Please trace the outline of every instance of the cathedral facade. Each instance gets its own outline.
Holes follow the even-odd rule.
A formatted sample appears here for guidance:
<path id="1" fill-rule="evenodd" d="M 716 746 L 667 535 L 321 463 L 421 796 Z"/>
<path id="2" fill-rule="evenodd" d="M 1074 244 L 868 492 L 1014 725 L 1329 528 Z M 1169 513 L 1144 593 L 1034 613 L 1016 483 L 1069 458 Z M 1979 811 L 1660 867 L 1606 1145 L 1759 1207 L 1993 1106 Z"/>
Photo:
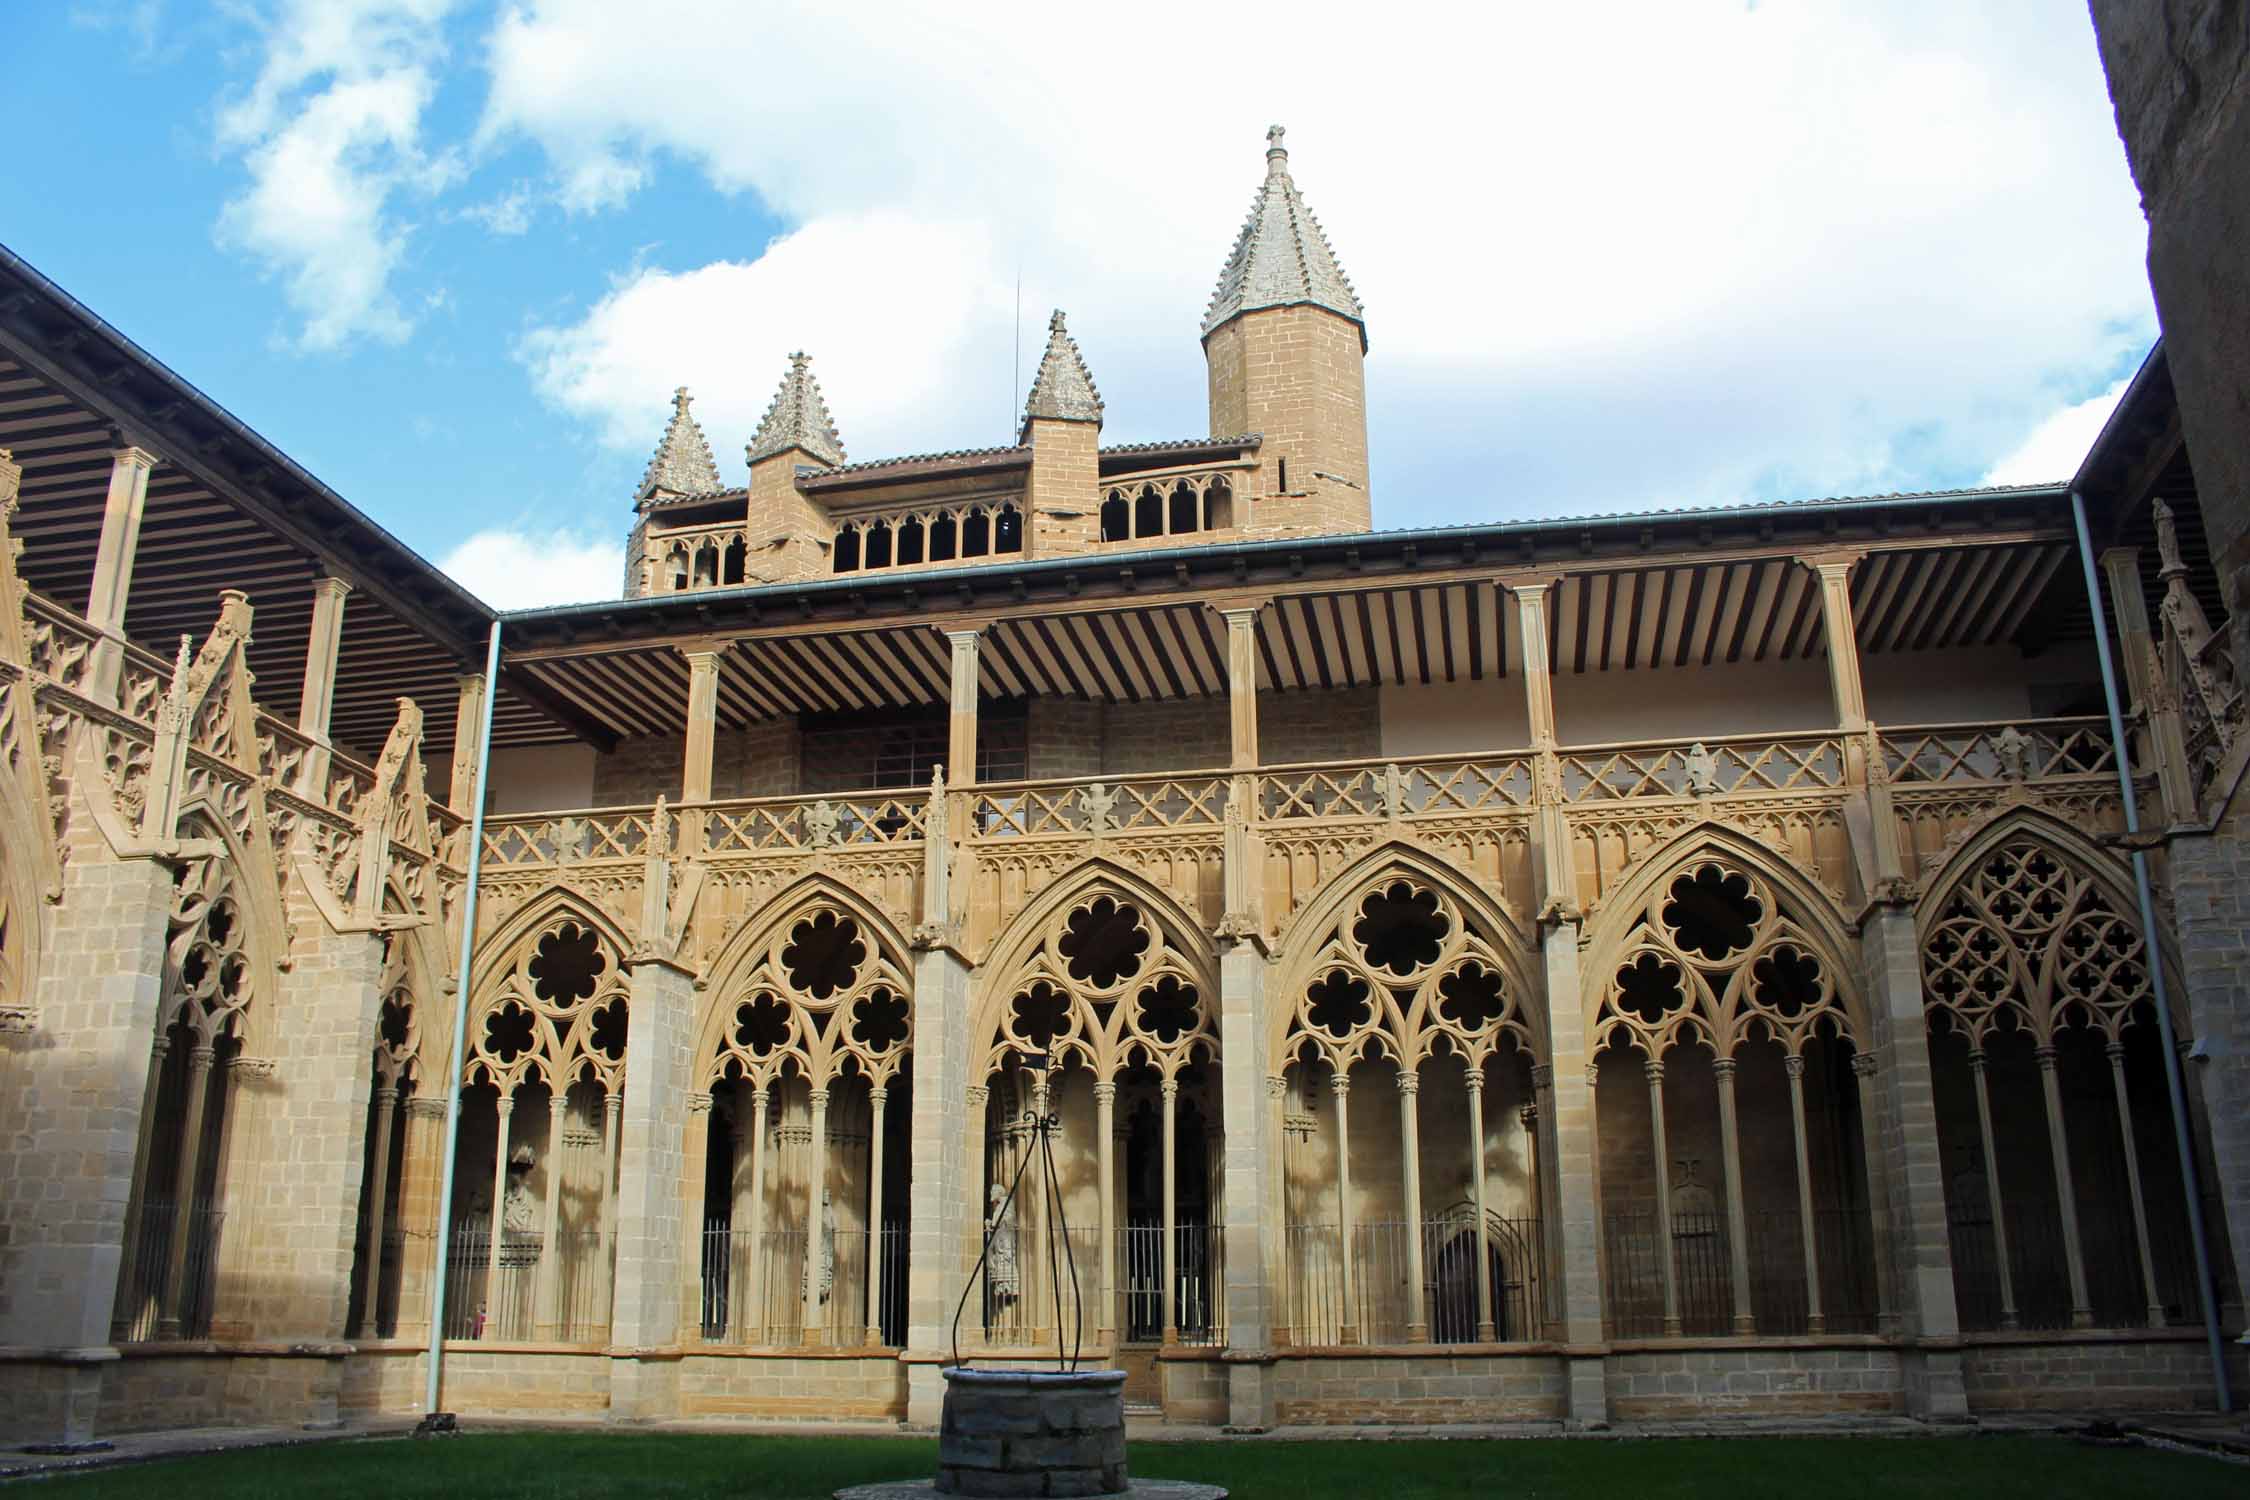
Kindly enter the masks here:
<path id="1" fill-rule="evenodd" d="M 2210 1053 L 2240 949 L 2196 938 L 2197 872 L 2226 867 L 2250 737 L 2161 347 L 2073 484 L 1378 531 L 1365 416 L 1366 311 L 1295 184 L 1280 131 L 1204 317 L 1209 433 L 1109 447 L 1091 366 L 1056 312 L 1014 445 L 851 463 L 809 356 L 793 356 L 730 486 L 683 389 L 635 496 L 620 598 L 497 616 L 22 261 L 0 260 L 0 1373 L 20 1442 L 229 1421 L 330 1423 L 422 1411 L 441 1349 L 440 1408 L 473 1414 L 934 1422 L 943 1364 L 1076 1357 L 1120 1368 L 1149 1418 L 1233 1426 L 1636 1419 L 2210 1406 L 2242 1325 L 2243 1223 L 2238 1078 Z"/>

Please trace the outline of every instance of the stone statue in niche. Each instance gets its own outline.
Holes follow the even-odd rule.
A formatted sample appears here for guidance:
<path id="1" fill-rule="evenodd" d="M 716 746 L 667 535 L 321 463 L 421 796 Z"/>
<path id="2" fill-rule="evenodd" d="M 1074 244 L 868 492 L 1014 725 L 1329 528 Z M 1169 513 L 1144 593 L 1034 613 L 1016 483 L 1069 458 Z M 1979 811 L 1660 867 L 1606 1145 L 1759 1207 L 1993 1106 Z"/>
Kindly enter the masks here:
<path id="1" fill-rule="evenodd" d="M 990 1295 L 997 1301 L 1011 1301 L 1018 1295 L 1019 1281 L 1017 1232 L 1014 1207 L 1001 1183 L 992 1183 L 989 1189 L 987 1222 L 990 1227 L 990 1245 L 986 1268 L 986 1280 Z"/>
<path id="2" fill-rule="evenodd" d="M 535 1159 L 531 1146 L 521 1145 L 516 1148 L 510 1159 L 502 1216 L 503 1228 L 510 1233 L 533 1233 L 539 1229 L 537 1206 L 532 1197 L 529 1182 Z"/>
<path id="3" fill-rule="evenodd" d="M 1697 797 L 1713 795 L 1720 791 L 1717 764 L 1714 754 L 1703 743 L 1697 742 L 1690 748 L 1684 760 L 1689 792 Z"/>
<path id="4" fill-rule="evenodd" d="M 834 805 L 823 799 L 815 801 L 805 814 L 805 821 L 810 843 L 816 850 L 836 847 L 839 843 L 840 814 Z"/>

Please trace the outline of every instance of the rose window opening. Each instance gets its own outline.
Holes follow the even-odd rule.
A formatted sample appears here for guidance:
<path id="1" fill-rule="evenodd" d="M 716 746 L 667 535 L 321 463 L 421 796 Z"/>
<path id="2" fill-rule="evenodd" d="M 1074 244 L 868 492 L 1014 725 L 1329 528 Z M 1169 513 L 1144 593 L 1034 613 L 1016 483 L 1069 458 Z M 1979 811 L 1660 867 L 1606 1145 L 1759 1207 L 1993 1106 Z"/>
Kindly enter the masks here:
<path id="1" fill-rule="evenodd" d="M 1352 928 L 1352 937 L 1370 966 L 1404 978 L 1435 962 L 1452 927 L 1435 894 L 1401 881 L 1387 884 L 1368 895 L 1361 904 L 1359 918 Z"/>
<path id="2" fill-rule="evenodd" d="M 1764 904 L 1752 890 L 1748 877 L 1707 864 L 1674 880 L 1661 913 L 1662 922 L 1680 949 L 1716 964 L 1747 948 L 1765 914 Z"/>
<path id="3" fill-rule="evenodd" d="M 815 1001 L 826 1000 L 852 986 L 868 953 L 856 921 L 825 910 L 794 926 L 780 958 L 792 989 Z"/>
<path id="4" fill-rule="evenodd" d="M 1778 945 L 1752 964 L 1752 996 L 1754 1004 L 1785 1021 L 1794 1022 L 1821 1005 L 1827 993 L 1820 964 L 1813 956 L 1791 945 Z"/>
<path id="5" fill-rule="evenodd" d="M 1503 1019 L 1508 1013 L 1509 1003 L 1504 981 L 1497 971 L 1484 965 L 1471 963 L 1445 976 L 1439 983 L 1438 1015 L 1445 1021 L 1471 1034 L 1479 1033 Z"/>
<path id="6" fill-rule="evenodd" d="M 1368 1024 L 1372 1018 L 1369 989 L 1365 982 L 1343 971 L 1333 971 L 1314 982 L 1308 989 L 1305 1017 L 1311 1027 L 1338 1041 L 1346 1040 L 1359 1028 Z"/>
<path id="7" fill-rule="evenodd" d="M 886 988 L 879 988 L 871 991 L 856 1002 L 852 1009 L 851 1036 L 870 1053 L 880 1056 L 904 1046 L 909 1037 L 909 1007 L 902 996 Z"/>
<path id="8" fill-rule="evenodd" d="M 1136 1017 L 1138 1030 L 1169 1048 L 1182 1037 L 1194 1031 L 1197 1027 L 1199 998 L 1195 989 L 1175 976 L 1166 975 L 1139 993 Z"/>
<path id="9" fill-rule="evenodd" d="M 735 1042 L 761 1060 L 788 1045 L 793 1034 L 792 1008 L 772 994 L 761 992 L 736 1009 Z"/>
<path id="10" fill-rule="evenodd" d="M 1067 1034 L 1070 1024 L 1070 1004 L 1068 996 L 1042 981 L 1018 995 L 1012 1003 L 1011 1034 L 1037 1051 L 1045 1051 L 1059 1037 Z"/>
<path id="11" fill-rule="evenodd" d="M 1152 938 L 1136 907 L 1104 896 L 1071 913 L 1056 947 L 1066 962 L 1069 977 L 1101 990 L 1111 989 L 1139 972 Z"/>
<path id="12" fill-rule="evenodd" d="M 575 923 L 564 923 L 540 938 L 528 967 L 534 993 L 540 1001 L 565 1009 L 592 997 L 608 965 L 595 932 Z"/>
<path id="13" fill-rule="evenodd" d="M 1613 1003 L 1618 1011 L 1629 1014 L 1649 1026 L 1660 1026 L 1670 1014 L 1684 1006 L 1686 999 L 1681 968 L 1652 953 L 1644 952 L 1618 970 L 1615 978 L 1616 990 Z"/>
<path id="14" fill-rule="evenodd" d="M 490 1013 L 486 1018 L 485 1033 L 481 1049 L 504 1066 L 512 1065 L 517 1059 L 533 1051 L 536 1045 L 536 1026 L 532 1014 L 511 1000 Z"/>

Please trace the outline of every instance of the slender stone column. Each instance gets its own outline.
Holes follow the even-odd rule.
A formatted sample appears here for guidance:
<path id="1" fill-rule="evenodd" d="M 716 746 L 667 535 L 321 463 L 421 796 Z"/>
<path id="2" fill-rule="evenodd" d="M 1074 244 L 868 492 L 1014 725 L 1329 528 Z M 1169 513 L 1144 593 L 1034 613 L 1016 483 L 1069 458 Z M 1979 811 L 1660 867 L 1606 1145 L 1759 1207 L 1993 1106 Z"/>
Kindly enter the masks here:
<path id="1" fill-rule="evenodd" d="M 2018 1316 L 2013 1292 L 2011 1260 L 2007 1236 L 2004 1200 L 1999 1180 L 1997 1149 L 1990 1102 L 1985 1053 L 1980 1047 L 1972 1047 L 1969 1056 L 1978 1109 L 1989 1208 L 1994 1238 L 1994 1250 L 2002 1309 L 2002 1328 L 2011 1329 L 2018 1327 Z"/>
<path id="2" fill-rule="evenodd" d="M 487 683 L 482 672 L 460 674 L 457 678 L 457 714 L 449 777 L 448 806 L 463 817 L 471 817 L 479 755 L 481 747 L 479 732 Z"/>
<path id="3" fill-rule="evenodd" d="M 2186 753 L 2184 725 L 2177 690 L 2159 692 L 2156 669 L 2158 650 L 2141 581 L 2137 548 L 2112 547 L 2099 556 L 2120 639 L 2119 660 L 2127 681 L 2129 713 L 2146 716 L 2147 744 L 2141 752 L 2142 764 L 2155 769 L 2168 823 L 2196 819 L 2199 814 Z"/>
<path id="4" fill-rule="evenodd" d="M 369 1192 L 364 1243 L 360 1261 L 361 1283 L 361 1337 L 376 1337 L 379 1323 L 377 1305 L 381 1284 L 381 1267 L 385 1236 L 389 1166 L 394 1113 L 399 1093 L 395 1084 L 387 1083 L 375 1091 L 369 1172 Z"/>
<path id="5" fill-rule="evenodd" d="M 139 534 L 144 517 L 150 471 L 160 458 L 127 440 L 114 450 L 87 609 L 87 619 L 103 636 L 96 646 L 85 687 L 89 695 L 105 703 L 115 703 L 122 670 L 124 630 Z"/>
<path id="6" fill-rule="evenodd" d="M 622 1094 L 617 1088 L 606 1088 L 604 1094 L 604 1169 L 601 1204 L 602 1243 L 600 1253 L 606 1284 L 605 1304 L 615 1308 L 617 1226 L 616 1197 L 621 1145 Z"/>
<path id="7" fill-rule="evenodd" d="M 1424 1302 L 1425 1284 L 1418 1123 L 1418 1074 L 1410 1065 L 1402 1065 L 1397 1079 L 1400 1107 L 1407 1259 L 1406 1318 L 1408 1343 L 1426 1343 L 1430 1335 Z"/>
<path id="8" fill-rule="evenodd" d="M 699 650 L 684 653 L 690 670 L 683 760 L 682 801 L 691 805 L 711 799 L 719 666 L 723 651 Z"/>
<path id="9" fill-rule="evenodd" d="M 751 1174 L 745 1330 L 749 1342 L 765 1343 L 765 1319 L 766 1291 L 763 1261 L 766 1248 L 765 1215 L 770 1147 L 768 1139 L 768 1116 L 771 1087 L 760 1083 L 753 1092 L 752 1136 L 754 1141 Z"/>
<path id="10" fill-rule="evenodd" d="M 2117 1107 L 2137 1245 L 2142 1271 L 2150 1328 L 2164 1328 L 2167 1320 L 2154 1269 L 2149 1226 L 2124 1064 L 2124 1048 L 2121 1042 L 2112 1039 L 2107 1045 L 2107 1056 L 2111 1066 L 2114 1099 Z"/>
<path id="11" fill-rule="evenodd" d="M 551 1340 L 561 1338 L 562 1315 L 560 1281 L 559 1213 L 564 1163 L 561 1147 L 567 1116 L 567 1094 L 559 1083 L 550 1092 L 543 1219 L 536 1287 L 536 1305 L 543 1311 L 535 1321 L 539 1337 Z"/>
<path id="12" fill-rule="evenodd" d="M 1230 767 L 1237 770 L 1253 768 L 1259 764 L 1257 708 L 1257 661 L 1256 638 L 1258 607 L 1224 609 L 1220 611 L 1227 625 L 1227 662 L 1230 709 Z"/>
<path id="13" fill-rule="evenodd" d="M 801 1343 L 812 1348 L 826 1342 L 821 1309 L 820 1265 L 826 1222 L 823 1199 L 827 1186 L 827 1126 L 830 1091 L 824 1086 L 810 1090 L 811 1133 L 808 1156 L 807 1205 Z"/>
<path id="14" fill-rule="evenodd" d="M 724 1246 L 724 1262 L 728 1288 L 727 1337 L 734 1343 L 744 1342 L 747 1333 L 750 1294 L 747 1267 L 752 1185 L 752 1161 L 757 1135 L 749 1101 L 755 1091 L 752 1083 L 746 1079 L 735 1082 L 729 1132 L 730 1147 L 728 1236 Z M 713 1252 L 707 1247 L 703 1258 L 708 1265 Z"/>
<path id="15" fill-rule="evenodd" d="M 503 1253 L 506 1179 L 513 1100 L 512 1093 L 501 1088 L 496 1097 L 496 1122 L 488 1257 L 481 1300 L 483 1327 L 474 1334 L 481 1338 L 498 1338 L 501 1321 L 498 1306 L 499 1275 Z"/>
<path id="16" fill-rule="evenodd" d="M 1803 1078 L 1805 1063 L 1800 1053 L 1786 1058 L 1785 1065 L 1790 1090 L 1803 1255 L 1808 1297 L 1808 1334 L 1825 1333 L 1825 1319 L 1818 1253 L 1817 1226 L 1810 1172 Z"/>
<path id="17" fill-rule="evenodd" d="M 298 728 L 315 742 L 300 770 L 298 791 L 315 801 L 324 801 L 330 753 L 329 733 L 346 596 L 351 592 L 350 584 L 329 575 L 314 580 L 312 614 L 301 692 Z"/>
<path id="18" fill-rule="evenodd" d="M 702 1338 L 707 1324 L 707 1311 L 711 1298 L 707 1288 L 702 1211 L 708 1177 L 713 1096 L 698 1089 L 687 1096 L 687 1116 L 684 1128 L 679 1187 L 680 1196 L 678 1266 L 675 1279 L 678 1293 L 677 1328 L 680 1341 Z M 615 1306 L 615 1292 L 613 1286 L 610 1305 Z"/>
<path id="19" fill-rule="evenodd" d="M 186 1090 L 174 1193 L 175 1206 L 167 1253 L 167 1271 L 160 1305 L 158 1337 L 171 1340 L 181 1336 L 183 1302 L 188 1269 L 188 1246 L 196 1217 L 196 1190 L 200 1172 L 200 1154 L 208 1089 L 215 1053 L 211 1043 L 199 1037 L 190 1049 Z"/>
<path id="20" fill-rule="evenodd" d="M 145 1250 L 141 1243 L 148 1175 L 152 1169 L 152 1150 L 163 1072 L 170 1049 L 169 1035 L 160 1032 L 151 1043 L 138 1127 L 138 1140 L 134 1160 L 137 1165 L 122 1232 L 120 1264 L 116 1279 L 120 1294 L 134 1289 L 135 1275 Z M 114 1335 L 122 1340 L 139 1310 L 118 1304 L 114 1318 Z"/>
<path id="21" fill-rule="evenodd" d="M 2092 1327 L 2093 1318 L 2087 1286 L 2073 1178 L 2053 1046 L 2049 1041 L 2034 1049 L 2044 1091 L 2048 1129 L 2071 1296 L 2071 1323 L 2074 1328 Z"/>
<path id="22" fill-rule="evenodd" d="M 882 1246 L 882 1229 L 884 1202 L 884 1130 L 887 1089 L 879 1084 L 870 1089 L 869 1202 L 867 1220 L 865 1342 L 868 1347 L 881 1347 L 883 1343 L 881 1320 Z"/>
<path id="23" fill-rule="evenodd" d="M 1098 1217 L 1099 1254 L 1098 1337 L 1103 1348 L 1114 1351 L 1116 1334 L 1115 1301 L 1115 1236 L 1114 1113 L 1117 1084 L 1107 1079 L 1095 1083 L 1099 1210 Z"/>
<path id="24" fill-rule="evenodd" d="M 1355 1228 L 1350 1169 L 1348 1111 L 1349 1078 L 1347 1066 L 1338 1066 L 1331 1074 L 1337 1149 L 1340 1256 L 1343 1307 L 1340 1319 L 1339 1342 L 1346 1345 L 1359 1343 L 1357 1312 L 1355 1260 Z"/>
<path id="25" fill-rule="evenodd" d="M 1179 1086 L 1175 1077 L 1161 1080 L 1163 1164 L 1162 1183 L 1163 1192 L 1161 1273 L 1163 1278 L 1162 1299 L 1162 1341 L 1166 1346 L 1178 1345 L 1176 1180 L 1177 1172 L 1177 1099 Z"/>
<path id="26" fill-rule="evenodd" d="M 1518 1119 L 1525 1132 L 1531 1202 L 1543 1220 L 1548 1188 L 1540 1163 L 1539 1140 L 1541 1109 L 1535 1102 L 1521 1107 Z M 1544 1307 L 1546 1292 L 1544 1263 L 1541 1259 L 1534 1262 L 1525 1275 L 1525 1323 L 1538 1327 L 1539 1309 Z M 1480 1331 L 1480 1338 L 1490 1342 L 1497 1335 L 1498 1329 Z M 1487 1267 L 1485 1278 L 1489 1297 L 1489 1271 Z"/>
<path id="27" fill-rule="evenodd" d="M 1874 1167 L 1874 1155 L 1880 1135 L 1880 1124 L 1873 1082 L 1877 1062 L 1871 1053 L 1855 1050 L 1851 1062 L 1862 1132 L 1861 1170 L 1867 1191 L 1874 1256 L 1874 1289 L 1877 1302 L 1877 1332 L 1887 1335 L 1895 1331 L 1897 1318 L 1890 1260 L 1884 1250 L 1890 1243 L 1886 1185 Z"/>
<path id="28" fill-rule="evenodd" d="M 1669 1178 L 1669 1167 L 1663 1082 L 1666 1067 L 1661 1059 L 1649 1059 L 1643 1066 L 1648 1085 L 1655 1170 L 1658 1246 L 1664 1297 L 1664 1328 L 1667 1336 L 1678 1336 L 1682 1330 L 1682 1318 L 1679 1305 Z"/>
<path id="29" fill-rule="evenodd" d="M 408 1342 L 428 1337 L 428 1316 L 437 1237 L 451 1229 L 437 1222 L 447 1108 L 443 1090 L 435 1098 L 416 1094 L 404 1100 L 398 1223 L 403 1238 L 394 1337 Z"/>
<path id="30" fill-rule="evenodd" d="M 1747 1226 L 1742 1177 L 1735 1081 L 1737 1065 L 1732 1057 L 1714 1058 L 1713 1069 L 1717 1084 L 1727 1200 L 1733 1301 L 1732 1330 L 1738 1335 L 1755 1333 L 1755 1317 L 1751 1297 Z M 1660 1159 L 1660 1177 L 1665 1167 Z"/>
<path id="31" fill-rule="evenodd" d="M 948 761 L 951 773 L 951 785 L 956 788 L 972 786 L 979 780 L 977 748 L 980 677 L 979 670 L 979 629 L 946 631 L 951 648 L 950 667 Z"/>
<path id="32" fill-rule="evenodd" d="M 1477 1227 L 1476 1246 L 1475 1303 L 1479 1342 L 1492 1342 L 1497 1335 L 1490 1285 L 1490 1239 L 1485 1128 L 1483 1108 L 1484 1072 L 1481 1062 L 1465 1068 L 1464 1080 L 1467 1091 L 1468 1141 L 1472 1172 L 1473 1204 Z"/>

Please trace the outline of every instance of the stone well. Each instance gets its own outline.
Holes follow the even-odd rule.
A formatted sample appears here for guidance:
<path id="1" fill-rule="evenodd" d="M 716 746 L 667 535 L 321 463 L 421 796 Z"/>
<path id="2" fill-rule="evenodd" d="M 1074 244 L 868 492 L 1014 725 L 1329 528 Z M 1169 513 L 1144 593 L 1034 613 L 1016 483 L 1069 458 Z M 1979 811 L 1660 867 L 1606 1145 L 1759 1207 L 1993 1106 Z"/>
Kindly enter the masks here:
<path id="1" fill-rule="evenodd" d="M 1124 1372 L 1116 1370 L 1069 1372 L 949 1368 L 941 1422 L 936 1492 L 971 1497 L 1082 1497 L 1128 1492 L 1123 1406 Z"/>

